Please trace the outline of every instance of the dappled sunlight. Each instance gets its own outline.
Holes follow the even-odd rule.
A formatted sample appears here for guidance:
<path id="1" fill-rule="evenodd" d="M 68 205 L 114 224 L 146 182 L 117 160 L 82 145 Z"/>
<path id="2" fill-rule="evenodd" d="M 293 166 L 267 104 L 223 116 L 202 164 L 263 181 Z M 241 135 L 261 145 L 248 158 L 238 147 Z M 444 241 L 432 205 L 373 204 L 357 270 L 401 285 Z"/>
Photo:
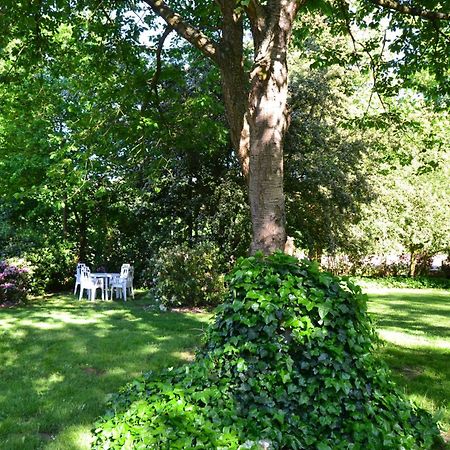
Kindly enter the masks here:
<path id="1" fill-rule="evenodd" d="M 417 405 L 422 408 L 426 409 L 432 413 L 437 415 L 438 417 L 443 413 L 444 413 L 447 408 L 439 405 L 434 401 L 428 397 L 425 396 L 425 395 L 413 394 L 409 396 L 412 401 Z"/>
<path id="2" fill-rule="evenodd" d="M 0 376 L 2 372 L 2 369 L 6 369 L 10 367 L 13 367 L 18 359 L 18 355 L 10 351 L 6 352 L 7 351 L 2 351 L 0 355 Z"/>
<path id="3" fill-rule="evenodd" d="M 96 316 L 89 318 L 88 318 L 81 316 L 73 316 L 73 314 L 68 312 L 61 312 L 55 311 L 57 312 L 52 313 L 51 319 L 54 321 L 59 321 L 64 323 L 81 324 L 92 324 L 97 322 L 100 316 Z"/>
<path id="4" fill-rule="evenodd" d="M 110 376 L 122 376 L 128 373 L 129 373 L 129 368 L 125 366 L 126 367 L 119 367 L 109 368 L 107 371 L 107 375 Z"/>
<path id="5" fill-rule="evenodd" d="M 39 395 L 44 394 L 52 388 L 55 384 L 63 382 L 65 378 L 61 373 L 57 372 L 50 374 L 50 376 L 37 379 L 33 382 L 32 381 L 32 386 L 35 392 L 39 394 Z"/>
<path id="6" fill-rule="evenodd" d="M 14 333 L 17 333 L 16 327 L 17 323 L 17 319 L 13 317 L 3 317 L 5 318 L 0 318 L 0 326 L 3 333 L 8 330 L 14 330 Z"/>
<path id="7" fill-rule="evenodd" d="M 53 384 L 58 382 L 62 382 L 64 380 L 64 376 L 62 375 L 58 372 L 54 373 L 53 373 L 47 378 L 46 383 L 51 386 Z"/>
<path id="8" fill-rule="evenodd" d="M 22 325 L 26 327 L 32 327 L 41 329 L 45 330 L 49 330 L 54 329 L 52 330 L 61 329 L 64 327 L 64 323 L 40 322 L 24 321 L 23 320 Z"/>
<path id="9" fill-rule="evenodd" d="M 369 311 L 374 320 L 377 331 L 384 343 L 379 349 L 381 355 L 391 368 L 396 382 L 401 385 L 410 399 L 418 405 L 434 413 L 441 414 L 443 429 L 450 430 L 450 412 L 448 408 L 448 401 L 450 389 L 449 364 L 450 356 L 450 292 L 442 289 L 371 288 L 369 292 Z"/>
<path id="10" fill-rule="evenodd" d="M 407 347 L 411 348 L 418 347 L 429 347 L 446 349 L 450 349 L 450 341 L 442 339 L 436 338 L 431 339 L 424 336 L 418 336 L 406 333 L 399 331 L 382 329 L 378 331 L 379 336 L 384 340 L 403 347 Z"/>
<path id="11" fill-rule="evenodd" d="M 448 324 L 450 320 L 450 292 L 437 289 L 407 289 L 371 288 L 369 292 L 369 312 L 375 319 L 376 326 L 383 338 L 399 345 L 420 346 L 436 346 L 440 348 L 450 348 L 450 328 Z M 381 296 L 380 290 L 383 292 Z"/>
<path id="12" fill-rule="evenodd" d="M 183 360 L 187 362 L 191 362 L 194 361 L 195 357 L 195 354 L 192 352 L 184 351 L 180 351 L 182 352 L 172 352 L 172 356 L 173 356 L 178 359 Z"/>
<path id="13" fill-rule="evenodd" d="M 25 329 L 18 329 L 12 325 L 12 326 L 9 330 L 11 337 L 13 337 L 15 339 L 20 339 L 25 338 L 27 334 Z M 2 328 L 3 336 L 4 337 L 6 338 L 8 333 L 4 330 Z"/>
<path id="14" fill-rule="evenodd" d="M 86 450 L 90 448 L 92 440 L 92 436 L 90 432 L 90 425 L 79 425 L 69 427 L 60 434 L 53 442 L 49 443 L 46 447 L 47 450 Z"/>
<path id="15" fill-rule="evenodd" d="M 208 314 L 163 313 L 148 311 L 143 301 L 138 299 L 130 302 L 77 302 L 71 295 L 48 298 L 40 302 L 36 300 L 29 306 L 0 310 L 0 328 L 2 335 L 0 342 L 0 449 L 5 448 L 5 441 L 11 448 L 32 449 L 38 448 L 79 450 L 89 448 L 90 428 L 97 417 L 105 412 L 107 393 L 116 392 L 124 385 L 145 372 L 182 364 L 190 360 L 191 350 L 197 343 Z"/>
<path id="16" fill-rule="evenodd" d="M 423 288 L 399 287 L 391 287 L 381 286 L 362 280 L 357 283 L 371 294 L 382 294 L 391 296 L 395 296 L 397 295 L 402 296 L 417 295 L 418 291 L 425 296 L 435 297 L 444 296 L 448 295 L 446 291 L 441 289 L 433 288 Z"/>

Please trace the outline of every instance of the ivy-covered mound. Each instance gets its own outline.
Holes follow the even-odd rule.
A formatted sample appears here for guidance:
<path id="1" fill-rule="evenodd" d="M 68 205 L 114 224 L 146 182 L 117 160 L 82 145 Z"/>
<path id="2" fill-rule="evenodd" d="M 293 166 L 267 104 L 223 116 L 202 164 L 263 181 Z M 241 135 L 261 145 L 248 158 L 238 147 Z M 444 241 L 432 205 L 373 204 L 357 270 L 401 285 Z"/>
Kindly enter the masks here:
<path id="1" fill-rule="evenodd" d="M 366 299 L 357 286 L 319 271 L 316 265 L 279 253 L 268 257 L 258 256 L 240 260 L 230 277 L 228 298 L 218 309 L 214 323 L 208 331 L 206 343 L 193 364 L 160 373 L 149 373 L 132 383 L 111 400 L 111 410 L 97 423 L 93 448 L 208 449 L 246 449 L 251 448 L 290 449 L 429 449 L 440 436 L 437 427 L 428 413 L 413 406 L 397 391 L 386 368 L 372 353 L 376 337 L 366 312 Z"/>

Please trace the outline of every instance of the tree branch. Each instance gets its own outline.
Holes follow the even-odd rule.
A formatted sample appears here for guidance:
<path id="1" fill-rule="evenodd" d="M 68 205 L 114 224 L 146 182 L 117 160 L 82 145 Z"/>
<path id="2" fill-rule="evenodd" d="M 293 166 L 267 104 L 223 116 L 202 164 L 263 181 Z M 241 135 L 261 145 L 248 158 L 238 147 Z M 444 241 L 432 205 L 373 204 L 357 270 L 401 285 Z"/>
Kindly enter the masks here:
<path id="1" fill-rule="evenodd" d="M 395 0 L 370 0 L 373 4 L 402 13 L 407 15 L 416 16 L 426 19 L 433 20 L 450 20 L 450 13 L 441 12 L 437 11 L 433 11 L 412 6 L 405 5 Z"/>
<path id="2" fill-rule="evenodd" d="M 152 90 L 153 91 L 155 100 L 155 106 L 159 113 L 162 121 L 165 123 L 164 113 L 161 107 L 158 89 L 158 85 L 159 79 L 161 72 L 161 56 L 165 40 L 168 36 L 173 30 L 171 26 L 167 25 L 166 29 L 159 39 L 158 45 L 156 53 L 156 68 L 152 78 L 148 82 L 150 90 L 149 94 L 147 98 L 143 104 L 141 110 L 141 114 L 147 109 L 150 99 Z"/>
<path id="3" fill-rule="evenodd" d="M 441 36 L 449 43 L 450 43 L 450 36 L 441 30 L 439 21 L 435 20 L 433 21 L 432 21 L 434 29 L 436 30 L 437 34 Z"/>
<path id="4" fill-rule="evenodd" d="M 173 31 L 172 27 L 168 25 L 159 40 L 157 49 L 156 54 L 156 69 L 154 74 L 152 78 L 149 83 L 150 86 L 153 91 L 157 92 L 157 86 L 159 79 L 161 71 L 161 54 L 163 49 L 164 43 L 169 34 Z"/>
<path id="5" fill-rule="evenodd" d="M 251 0 L 246 8 L 247 15 L 249 19 L 252 33 L 255 43 L 260 43 L 263 37 L 263 34 L 266 28 L 267 17 L 267 13 L 264 6 L 260 4 L 259 0 Z"/>
<path id="6" fill-rule="evenodd" d="M 165 20 L 168 25 L 172 28 L 182 37 L 189 42 L 206 56 L 216 63 L 219 61 L 219 47 L 203 33 L 183 20 L 181 16 L 173 11 L 172 9 L 161 0 L 144 0 L 156 14 Z"/>
<path id="7" fill-rule="evenodd" d="M 220 56 L 219 66 L 221 73 L 222 90 L 228 124 L 229 124 L 231 141 L 239 160 L 243 176 L 247 181 L 249 169 L 248 163 L 249 159 L 249 153 L 248 128 L 245 119 L 245 115 L 247 108 L 248 93 L 247 89 L 248 75 L 244 68 L 244 42 L 243 19 L 242 15 L 236 11 L 236 0 L 215 0 L 222 13 L 222 18 L 220 48 L 223 49 Z"/>
<path id="8" fill-rule="evenodd" d="M 365 45 L 358 41 L 356 39 L 351 28 L 350 18 L 349 13 L 349 6 L 346 2 L 341 0 L 339 3 L 340 10 L 344 18 L 346 28 L 349 35 L 352 41 L 355 56 L 358 54 L 357 45 L 359 45 L 369 58 L 371 67 L 374 84 L 373 88 L 371 92 L 366 113 L 369 110 L 373 96 L 376 87 L 378 76 L 377 69 L 378 71 L 378 65 L 375 61 L 370 51 L 366 47 Z M 383 55 L 386 44 L 386 31 L 383 38 L 382 47 L 380 51 L 380 61 Z M 383 108 L 386 110 L 386 107 L 381 96 L 379 92 L 376 93 Z"/>

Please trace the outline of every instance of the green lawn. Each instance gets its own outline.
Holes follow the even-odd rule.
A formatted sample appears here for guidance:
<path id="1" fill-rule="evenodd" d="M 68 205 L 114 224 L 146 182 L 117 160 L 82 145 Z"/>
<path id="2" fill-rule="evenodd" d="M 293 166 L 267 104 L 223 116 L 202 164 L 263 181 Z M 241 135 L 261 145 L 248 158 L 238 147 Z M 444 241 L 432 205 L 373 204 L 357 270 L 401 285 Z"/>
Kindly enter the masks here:
<path id="1" fill-rule="evenodd" d="M 59 295 L 35 302 L 31 306 L 0 310 L 0 449 L 85 449 L 89 447 L 90 429 L 96 417 L 104 413 L 107 394 L 117 391 L 124 384 L 145 371 L 178 364 L 192 358 L 192 350 L 198 342 L 209 316 L 205 314 L 160 313 L 147 307 L 149 300 L 143 297 L 134 301 L 124 302 L 80 302 L 71 295 Z"/>
<path id="2" fill-rule="evenodd" d="M 395 380 L 413 401 L 432 412 L 439 412 L 446 439 L 450 438 L 450 291 L 438 289 L 415 289 L 379 288 L 368 284 L 365 290 L 369 295 L 369 311 L 374 319 L 380 336 L 386 343 L 380 350 L 382 356 L 393 370 Z"/>
<path id="3" fill-rule="evenodd" d="M 149 307 L 150 300 L 142 295 L 134 302 L 79 302 L 71 295 L 58 295 L 37 301 L 26 307 L 0 310 L 0 450 L 19 449 L 85 449 L 89 447 L 90 429 L 95 418 L 104 412 L 107 394 L 115 391 L 142 372 L 182 363 L 192 357 L 192 349 L 197 345 L 210 314 L 161 313 Z M 450 411 L 448 405 L 450 397 L 450 292 L 442 290 L 389 289 L 367 286 L 370 300 L 369 309 L 386 344 L 380 351 L 383 357 L 394 370 L 394 377 L 410 398 L 431 411 L 441 410 L 443 427 L 450 433 Z"/>

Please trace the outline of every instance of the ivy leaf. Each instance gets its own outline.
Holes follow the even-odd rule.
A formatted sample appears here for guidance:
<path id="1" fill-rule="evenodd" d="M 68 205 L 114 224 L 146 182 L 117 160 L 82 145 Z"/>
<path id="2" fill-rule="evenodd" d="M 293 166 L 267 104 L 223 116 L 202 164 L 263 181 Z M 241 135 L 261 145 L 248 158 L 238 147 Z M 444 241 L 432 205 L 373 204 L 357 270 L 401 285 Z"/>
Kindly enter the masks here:
<path id="1" fill-rule="evenodd" d="M 332 309 L 330 305 L 323 303 L 325 304 L 322 304 L 317 307 L 320 318 L 322 320 L 326 317 L 331 310 Z"/>

